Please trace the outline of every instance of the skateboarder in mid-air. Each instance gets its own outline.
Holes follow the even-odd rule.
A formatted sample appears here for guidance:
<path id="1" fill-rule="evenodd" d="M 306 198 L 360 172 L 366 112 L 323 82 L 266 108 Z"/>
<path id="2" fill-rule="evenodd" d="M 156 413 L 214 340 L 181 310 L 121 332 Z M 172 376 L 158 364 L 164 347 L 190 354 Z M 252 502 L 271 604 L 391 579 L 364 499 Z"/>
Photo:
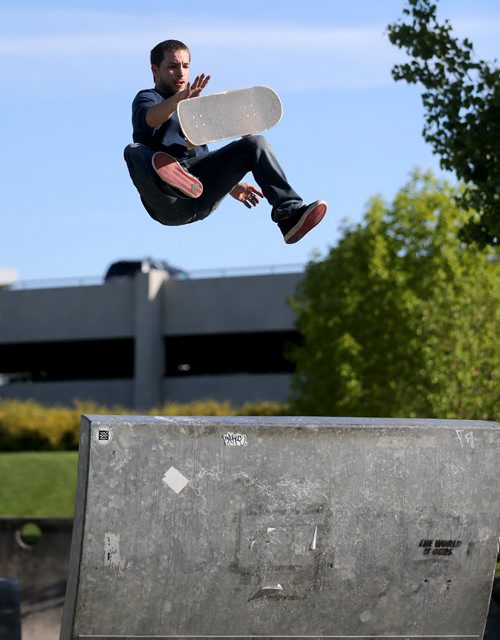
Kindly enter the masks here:
<path id="1" fill-rule="evenodd" d="M 264 196 L 272 206 L 272 220 L 277 223 L 287 244 L 295 243 L 321 221 L 326 212 L 327 204 L 321 199 L 307 206 L 289 184 L 284 173 L 265 138 L 260 135 L 251 135 L 232 142 L 217 150 L 210 152 L 206 145 L 190 148 L 181 130 L 176 111 L 177 104 L 183 100 L 199 96 L 211 77 L 202 73 L 189 84 L 190 52 L 186 45 L 177 40 L 168 40 L 158 44 L 151 52 L 151 67 L 155 83 L 154 88 L 140 91 L 134 99 L 132 107 L 133 137 L 134 143 L 126 146 L 124 154 L 131 178 L 139 193 L 142 203 L 152 218 L 165 225 L 182 225 L 204 219 L 214 211 L 224 197 L 229 194 L 249 208 L 257 205 Z M 252 172 L 258 187 L 241 181 L 248 172 Z"/>

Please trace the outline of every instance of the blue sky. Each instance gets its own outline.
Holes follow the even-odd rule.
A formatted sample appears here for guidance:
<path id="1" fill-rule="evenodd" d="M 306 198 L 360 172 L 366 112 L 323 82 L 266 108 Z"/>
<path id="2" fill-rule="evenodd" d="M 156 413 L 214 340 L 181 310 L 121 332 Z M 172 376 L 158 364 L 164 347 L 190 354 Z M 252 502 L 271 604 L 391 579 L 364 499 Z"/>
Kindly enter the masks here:
<path id="1" fill-rule="evenodd" d="M 2 133 L 0 223 L 0 267 L 16 267 L 22 280 L 100 275 L 117 259 L 151 256 L 190 270 L 307 263 L 315 251 L 323 255 L 338 241 L 341 220 L 360 221 L 371 196 L 380 195 L 389 201 L 407 180 L 413 167 L 432 168 L 439 174 L 438 160 L 422 139 L 423 113 L 420 102 L 420 89 L 392 81 L 390 70 L 403 55 L 388 42 L 385 25 L 401 17 L 405 0 L 306 0 L 253 0 L 249 4 L 223 0 L 191 0 L 188 4 L 151 0 L 0 1 L 0 57 Z M 324 222 L 296 245 L 287 246 L 270 218 L 270 207 L 265 201 L 250 211 L 230 197 L 205 221 L 177 228 L 164 227 L 151 220 L 142 207 L 122 160 L 123 147 L 131 140 L 130 103 L 138 90 L 152 86 L 148 51 L 166 37 L 184 40 L 192 49 L 192 73 L 206 72 L 213 76 L 206 93 L 260 84 L 273 87 L 283 99 L 284 117 L 267 135 L 291 183 L 307 202 L 321 198 L 328 200 L 329 210 Z M 489 60 L 500 58 L 500 5 L 497 0 L 440 0 L 439 15 L 449 19 L 458 35 L 472 39 L 477 56 Z"/>

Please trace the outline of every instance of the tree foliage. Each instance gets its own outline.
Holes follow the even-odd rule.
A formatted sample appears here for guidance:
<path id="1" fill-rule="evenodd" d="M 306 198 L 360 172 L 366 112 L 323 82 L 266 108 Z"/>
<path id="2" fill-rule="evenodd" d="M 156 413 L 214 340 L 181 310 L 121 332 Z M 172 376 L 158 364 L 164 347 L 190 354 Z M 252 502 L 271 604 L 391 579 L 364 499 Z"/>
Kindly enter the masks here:
<path id="1" fill-rule="evenodd" d="M 467 186 L 462 195 L 461 207 L 477 212 L 462 226 L 461 235 L 467 242 L 476 241 L 480 246 L 500 244 L 500 69 L 481 60 L 473 60 L 473 44 L 467 39 L 460 41 L 453 37 L 449 21 L 439 22 L 436 13 L 436 0 L 408 0 L 408 6 L 402 12 L 409 19 L 388 25 L 388 34 L 391 42 L 408 53 L 412 61 L 394 66 L 392 73 L 395 80 L 405 80 L 409 83 L 421 83 L 425 89 L 422 99 L 426 114 L 423 132 L 425 140 L 431 144 L 435 153 L 439 155 L 442 168 L 453 171 Z"/>
<path id="2" fill-rule="evenodd" d="M 361 224 L 345 229 L 337 247 L 332 248 L 326 258 L 309 263 L 300 287 L 291 303 L 304 342 L 291 353 L 297 367 L 292 383 L 291 409 L 298 414 L 327 415 L 425 417 L 486 419 L 500 416 L 500 263 L 473 244 L 468 245 L 460 241 L 457 231 L 468 215 L 456 205 L 457 189 L 444 182 L 438 182 L 431 173 L 415 173 L 408 183 L 396 196 L 390 207 L 378 198 L 372 200 Z"/>

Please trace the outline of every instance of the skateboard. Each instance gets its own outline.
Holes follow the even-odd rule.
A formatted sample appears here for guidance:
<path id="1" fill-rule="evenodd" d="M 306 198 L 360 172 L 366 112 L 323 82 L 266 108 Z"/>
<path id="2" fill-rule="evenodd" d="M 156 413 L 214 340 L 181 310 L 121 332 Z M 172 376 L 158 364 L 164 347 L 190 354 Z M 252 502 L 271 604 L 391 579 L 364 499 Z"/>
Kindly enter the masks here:
<path id="1" fill-rule="evenodd" d="M 270 88 L 257 86 L 201 96 L 184 100 L 177 105 L 177 113 L 181 128 L 188 142 L 194 146 L 198 146 L 235 137 L 250 135 L 269 129 L 280 121 L 282 114 L 282 103 L 277 93 Z"/>

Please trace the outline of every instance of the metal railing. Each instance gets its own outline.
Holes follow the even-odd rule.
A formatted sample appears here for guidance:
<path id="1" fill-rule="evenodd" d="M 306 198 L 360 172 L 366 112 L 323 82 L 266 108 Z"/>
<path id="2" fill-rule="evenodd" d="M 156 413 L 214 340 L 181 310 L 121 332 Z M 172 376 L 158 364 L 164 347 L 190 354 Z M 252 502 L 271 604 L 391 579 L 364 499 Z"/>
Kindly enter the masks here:
<path id="1" fill-rule="evenodd" d="M 297 273 L 302 273 L 305 268 L 305 264 L 283 264 L 281 265 L 269 265 L 238 267 L 215 268 L 207 269 L 198 269 L 187 272 L 189 279 L 204 279 L 246 276 L 271 275 Z M 20 280 L 4 288 L 9 291 L 71 287 L 96 286 L 104 284 L 104 276 L 79 276 L 73 277 Z"/>

